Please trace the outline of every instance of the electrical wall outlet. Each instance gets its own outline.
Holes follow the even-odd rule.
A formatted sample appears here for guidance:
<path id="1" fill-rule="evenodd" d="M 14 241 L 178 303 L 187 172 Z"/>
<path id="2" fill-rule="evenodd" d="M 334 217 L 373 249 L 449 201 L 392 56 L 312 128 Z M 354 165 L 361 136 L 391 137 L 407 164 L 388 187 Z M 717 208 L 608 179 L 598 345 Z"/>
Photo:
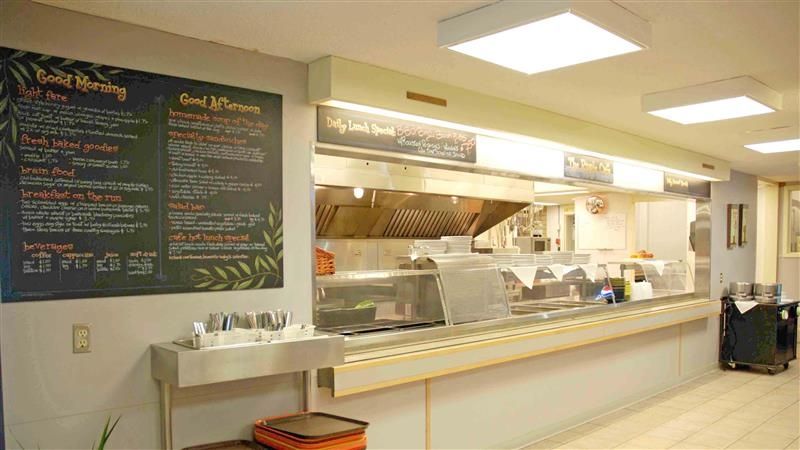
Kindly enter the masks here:
<path id="1" fill-rule="evenodd" d="M 73 324 L 73 353 L 87 353 L 91 352 L 91 339 L 90 324 Z"/>

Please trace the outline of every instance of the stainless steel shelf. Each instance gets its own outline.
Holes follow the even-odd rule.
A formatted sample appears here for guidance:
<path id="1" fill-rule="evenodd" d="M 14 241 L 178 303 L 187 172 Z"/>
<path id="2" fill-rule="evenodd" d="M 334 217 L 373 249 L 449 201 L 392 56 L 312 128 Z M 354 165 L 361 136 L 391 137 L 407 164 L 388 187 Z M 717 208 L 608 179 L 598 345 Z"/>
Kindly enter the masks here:
<path id="1" fill-rule="evenodd" d="M 308 338 L 241 345 L 217 347 L 197 350 L 173 343 L 152 344 L 151 365 L 152 375 L 155 379 L 179 388 L 193 386 L 233 381 L 250 378 L 311 370 L 344 364 L 344 337 L 336 335 L 321 335 Z"/>

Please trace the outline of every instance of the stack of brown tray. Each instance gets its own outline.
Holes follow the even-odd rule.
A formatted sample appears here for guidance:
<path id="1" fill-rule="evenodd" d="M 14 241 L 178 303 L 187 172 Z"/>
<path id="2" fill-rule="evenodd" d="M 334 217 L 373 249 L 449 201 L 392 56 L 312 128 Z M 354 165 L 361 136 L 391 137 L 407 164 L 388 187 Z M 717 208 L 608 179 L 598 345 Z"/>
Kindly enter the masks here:
<path id="1" fill-rule="evenodd" d="M 275 450 L 362 450 L 367 448 L 366 429 L 369 423 L 324 413 L 312 412 L 305 412 L 291 415 L 261 419 L 255 423 L 254 434 L 256 441 Z"/>

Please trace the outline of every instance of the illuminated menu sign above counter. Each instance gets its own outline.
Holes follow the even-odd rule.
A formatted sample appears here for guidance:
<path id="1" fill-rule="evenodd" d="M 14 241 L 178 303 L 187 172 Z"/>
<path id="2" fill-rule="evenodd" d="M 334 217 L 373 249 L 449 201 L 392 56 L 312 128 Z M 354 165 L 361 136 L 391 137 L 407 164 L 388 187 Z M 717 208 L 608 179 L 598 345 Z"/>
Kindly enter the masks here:
<path id="1" fill-rule="evenodd" d="M 693 196 L 695 197 L 710 198 L 711 194 L 711 183 L 708 181 L 696 180 L 681 176 L 669 173 L 664 173 L 664 192 L 666 192 Z"/>
<path id="2" fill-rule="evenodd" d="M 318 106 L 317 134 L 319 142 L 410 154 L 433 158 L 472 163 L 476 162 L 476 135 L 471 133 L 367 113 L 325 106 Z"/>
<path id="3" fill-rule="evenodd" d="M 282 174 L 282 97 L 275 94 L 113 67 L 0 47 L 0 181 L 2 228 L 0 271 L 3 302 L 15 301 L 278 287 L 283 285 Z"/>
<path id="4" fill-rule="evenodd" d="M 570 153 L 564 153 L 564 177 L 610 184 L 614 184 L 614 163 L 610 160 L 579 154 Z"/>

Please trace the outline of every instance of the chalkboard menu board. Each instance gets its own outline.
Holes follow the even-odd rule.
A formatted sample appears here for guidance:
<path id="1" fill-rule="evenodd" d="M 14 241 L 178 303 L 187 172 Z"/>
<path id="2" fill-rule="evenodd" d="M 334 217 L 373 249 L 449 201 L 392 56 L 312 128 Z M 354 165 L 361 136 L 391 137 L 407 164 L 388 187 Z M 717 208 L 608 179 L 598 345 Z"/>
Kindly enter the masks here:
<path id="1" fill-rule="evenodd" d="M 565 153 L 564 160 L 564 169 L 565 177 L 598 182 L 613 184 L 614 180 L 613 165 L 613 161 L 580 154 L 569 153 Z"/>
<path id="2" fill-rule="evenodd" d="M 706 181 L 690 179 L 686 177 L 668 173 L 664 173 L 664 191 L 666 192 L 689 195 L 695 197 L 711 198 L 711 183 Z"/>
<path id="3" fill-rule="evenodd" d="M 275 94 L 107 66 L 0 47 L 0 179 L 2 238 L 0 253 L 0 279 L 3 302 L 196 291 L 267 288 L 283 286 L 282 159 L 282 97 Z"/>
<path id="4" fill-rule="evenodd" d="M 476 159 L 476 136 L 470 133 L 362 112 L 342 109 L 321 105 L 318 109 L 318 122 L 317 127 L 318 141 L 328 143 L 411 154 L 433 158 L 475 163 Z"/>

